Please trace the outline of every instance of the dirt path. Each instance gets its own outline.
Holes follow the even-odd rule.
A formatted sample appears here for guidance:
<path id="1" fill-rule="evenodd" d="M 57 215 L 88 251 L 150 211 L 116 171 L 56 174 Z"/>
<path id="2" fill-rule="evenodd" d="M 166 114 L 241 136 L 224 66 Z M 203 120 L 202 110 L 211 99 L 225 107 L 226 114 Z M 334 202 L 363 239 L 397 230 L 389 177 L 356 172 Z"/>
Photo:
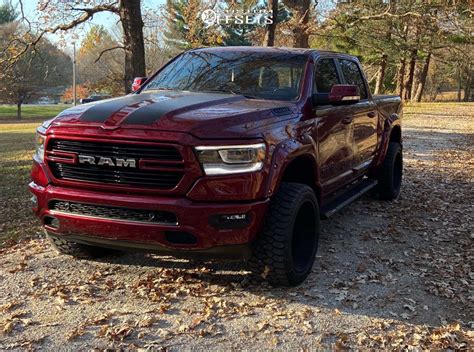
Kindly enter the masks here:
<path id="1" fill-rule="evenodd" d="M 422 116 L 414 114 L 407 115 L 404 123 L 405 171 L 402 197 L 392 204 L 376 201 L 367 196 L 322 223 L 322 237 L 313 274 L 304 285 L 291 289 L 276 289 L 248 283 L 248 275 L 237 265 L 212 264 L 196 268 L 191 262 L 130 254 L 99 261 L 75 260 L 52 252 L 44 240 L 33 240 L 0 252 L 0 350 L 34 348 L 50 350 L 84 349 L 210 349 L 215 350 L 242 349 L 302 349 L 359 347 L 398 348 L 413 346 L 428 348 L 472 348 L 474 321 L 473 303 L 474 261 L 473 241 L 474 207 L 473 174 L 474 116 L 453 115 L 447 111 Z"/>

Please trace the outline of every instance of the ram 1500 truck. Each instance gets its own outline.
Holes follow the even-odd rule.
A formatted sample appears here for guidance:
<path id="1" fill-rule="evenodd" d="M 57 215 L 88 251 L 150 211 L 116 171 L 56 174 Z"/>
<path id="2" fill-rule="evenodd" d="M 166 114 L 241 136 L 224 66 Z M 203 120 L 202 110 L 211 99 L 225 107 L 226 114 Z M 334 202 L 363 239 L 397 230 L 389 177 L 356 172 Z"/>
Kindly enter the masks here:
<path id="1" fill-rule="evenodd" d="M 359 62 L 355 57 L 338 53 L 306 49 L 243 47 L 218 47 L 192 50 L 178 55 L 150 78 L 135 79 L 132 95 L 71 107 L 38 128 L 30 188 L 34 211 L 39 218 L 52 244 L 62 253 L 78 256 L 103 254 L 109 249 L 136 249 L 176 256 L 193 256 L 201 259 L 246 259 L 251 271 L 276 285 L 298 285 L 311 273 L 318 245 L 320 221 L 369 190 L 380 198 L 390 201 L 399 195 L 402 178 L 401 99 L 396 96 L 372 96 Z"/>

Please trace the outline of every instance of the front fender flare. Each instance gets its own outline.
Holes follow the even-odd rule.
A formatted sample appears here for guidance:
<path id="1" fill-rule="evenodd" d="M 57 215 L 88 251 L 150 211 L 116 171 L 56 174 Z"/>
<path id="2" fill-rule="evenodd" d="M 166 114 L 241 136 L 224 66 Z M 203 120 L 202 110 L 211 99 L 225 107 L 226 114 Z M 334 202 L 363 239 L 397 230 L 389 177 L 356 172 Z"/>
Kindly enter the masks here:
<path id="1" fill-rule="evenodd" d="M 266 195 L 270 197 L 277 192 L 283 176 L 290 163 L 299 157 L 306 157 L 312 160 L 314 174 L 317 182 L 318 178 L 316 151 L 317 146 L 316 144 L 310 135 L 306 135 L 303 141 L 294 138 L 290 138 L 276 145 L 272 157 L 268 181 L 266 187 Z"/>

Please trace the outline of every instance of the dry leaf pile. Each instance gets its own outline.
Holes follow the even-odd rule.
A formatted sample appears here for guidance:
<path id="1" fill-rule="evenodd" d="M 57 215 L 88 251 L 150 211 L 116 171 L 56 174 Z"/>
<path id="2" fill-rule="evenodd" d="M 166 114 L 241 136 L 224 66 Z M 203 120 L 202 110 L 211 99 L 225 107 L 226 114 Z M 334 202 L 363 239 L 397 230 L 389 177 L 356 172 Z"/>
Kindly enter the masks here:
<path id="1" fill-rule="evenodd" d="M 0 350 L 51 349 L 105 350 L 174 350 L 194 348 L 201 350 L 250 349 L 267 350 L 272 348 L 294 350 L 308 349 L 473 350 L 474 306 L 474 234 L 473 230 L 474 218 L 474 117 L 452 116 L 445 115 L 409 115 L 404 124 L 404 183 L 401 199 L 391 203 L 379 202 L 366 196 L 323 223 L 317 262 L 308 281 L 299 287 L 287 289 L 275 288 L 250 280 L 241 263 L 229 264 L 199 263 L 139 254 L 128 254 L 97 261 L 76 260 L 53 253 L 44 239 L 34 239 L 0 250 Z"/>

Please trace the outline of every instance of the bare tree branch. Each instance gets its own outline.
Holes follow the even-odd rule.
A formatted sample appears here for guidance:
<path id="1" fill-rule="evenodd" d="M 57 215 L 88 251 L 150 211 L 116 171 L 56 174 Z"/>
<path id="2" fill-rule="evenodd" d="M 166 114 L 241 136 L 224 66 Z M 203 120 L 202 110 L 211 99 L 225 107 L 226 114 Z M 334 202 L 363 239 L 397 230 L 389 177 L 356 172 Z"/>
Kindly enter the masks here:
<path id="1" fill-rule="evenodd" d="M 80 11 L 84 12 L 81 16 L 66 24 L 62 24 L 52 27 L 46 28 L 37 35 L 35 39 L 28 42 L 21 41 L 24 46 L 18 53 L 11 57 L 1 60 L 0 59 L 0 64 L 7 62 L 6 69 L 7 69 L 14 65 L 17 60 L 31 48 L 36 46 L 47 33 L 53 34 L 59 31 L 66 31 L 88 21 L 93 18 L 94 14 L 102 12 L 109 12 L 118 13 L 119 11 L 117 6 L 117 2 L 110 4 L 98 5 L 91 8 L 71 8 L 71 10 Z M 22 20 L 26 21 L 30 25 L 30 21 L 24 16 L 23 7 L 23 0 L 19 0 L 22 16 Z M 43 8 L 43 10 L 47 8 L 49 1 Z M 31 26 L 30 26 L 29 33 L 31 34 Z M 15 40 L 20 41 L 17 37 Z"/>
<path id="2" fill-rule="evenodd" d="M 121 45 L 113 47 L 103 50 L 103 52 L 102 50 L 98 57 L 94 62 L 97 63 L 106 52 L 112 51 L 118 49 L 125 49 L 123 50 L 127 49 L 123 46 Z"/>
<path id="3" fill-rule="evenodd" d="M 399 19 L 407 17 L 418 17 L 418 18 L 426 16 L 428 14 L 422 14 L 417 12 L 409 11 L 405 13 L 401 14 L 394 14 L 390 12 L 390 6 L 387 10 L 381 13 L 373 15 L 361 16 L 359 17 L 354 21 L 347 25 L 352 26 L 361 21 L 368 20 L 382 20 L 388 18 L 395 18 Z M 429 17 L 433 18 L 430 14 Z"/>

